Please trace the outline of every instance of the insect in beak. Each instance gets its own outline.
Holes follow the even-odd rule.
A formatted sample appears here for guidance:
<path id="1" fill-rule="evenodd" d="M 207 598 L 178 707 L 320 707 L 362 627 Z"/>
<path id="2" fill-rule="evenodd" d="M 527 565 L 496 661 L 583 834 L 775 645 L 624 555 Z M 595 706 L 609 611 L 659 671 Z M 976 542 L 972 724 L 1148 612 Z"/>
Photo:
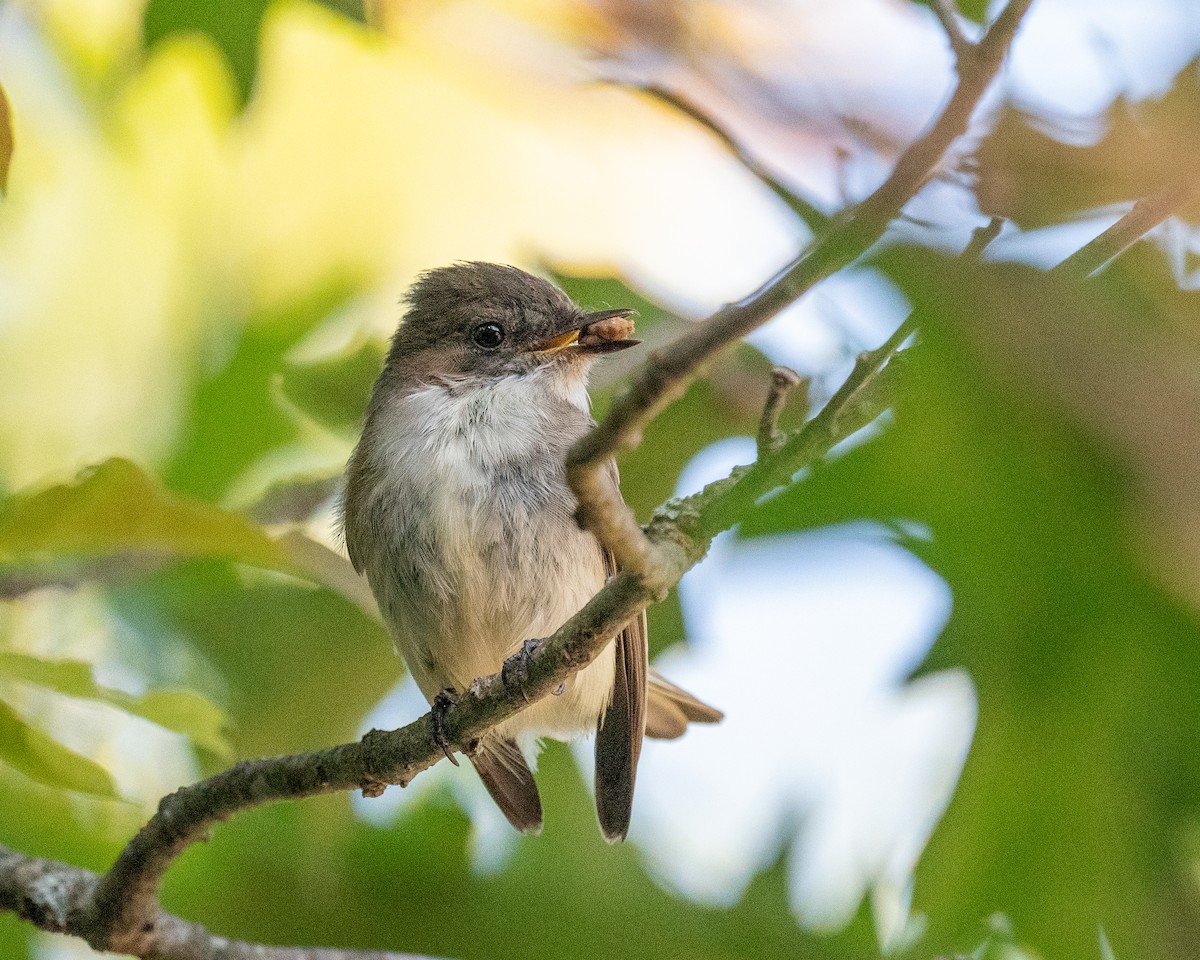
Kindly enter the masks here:
<path id="1" fill-rule="evenodd" d="M 638 345 L 641 341 L 630 338 L 635 326 L 627 319 L 637 311 L 628 308 L 618 308 L 585 314 L 573 320 L 570 328 L 534 345 L 529 352 L 546 355 L 553 354 L 569 349 L 576 354 L 598 354 L 614 352 Z"/>

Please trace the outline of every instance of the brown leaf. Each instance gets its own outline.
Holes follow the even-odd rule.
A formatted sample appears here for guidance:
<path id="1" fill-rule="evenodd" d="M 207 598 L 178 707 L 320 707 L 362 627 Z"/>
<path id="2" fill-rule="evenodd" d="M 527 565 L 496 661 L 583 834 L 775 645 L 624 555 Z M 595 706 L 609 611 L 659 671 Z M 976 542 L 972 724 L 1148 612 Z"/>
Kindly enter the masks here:
<path id="1" fill-rule="evenodd" d="M 1159 100 L 1135 102 L 1119 98 L 1107 112 L 1090 119 L 1054 122 L 1010 106 L 1004 108 L 992 132 L 981 143 L 970 164 L 977 176 L 977 193 L 981 209 L 988 215 L 1006 218 L 1027 229 L 1049 225 L 1107 205 L 1137 200 L 1158 190 L 1188 171 L 1197 171 L 1195 159 L 1200 152 L 1200 61 L 1195 61 L 1177 75 L 1170 90 Z M 1200 205 L 1193 204 L 1179 215 L 1190 222 L 1200 222 Z"/>

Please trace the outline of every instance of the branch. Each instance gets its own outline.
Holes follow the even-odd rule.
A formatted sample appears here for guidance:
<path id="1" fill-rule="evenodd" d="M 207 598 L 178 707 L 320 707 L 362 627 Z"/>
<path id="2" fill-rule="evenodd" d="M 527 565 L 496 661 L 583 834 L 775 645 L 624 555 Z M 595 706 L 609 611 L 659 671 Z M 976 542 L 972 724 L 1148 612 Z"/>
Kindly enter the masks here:
<path id="1" fill-rule="evenodd" d="M 211 827 L 240 811 L 266 803 L 358 788 L 375 796 L 387 785 L 404 785 L 444 757 L 434 737 L 430 713 L 402 728 L 391 732 L 370 731 L 361 741 L 303 754 L 248 761 L 164 798 L 157 813 L 132 839 L 109 870 L 82 899 L 70 929 L 98 949 L 116 950 L 142 957 L 192 958 L 165 948 L 163 940 L 177 920 L 157 909 L 156 890 L 167 869 L 187 847 L 205 837 Z M 766 457 L 684 500 L 668 502 L 656 512 L 648 533 L 672 566 L 663 574 L 674 584 L 705 554 L 712 537 L 738 520 L 729 503 L 754 499 L 819 456 L 882 411 L 889 400 L 867 383 L 905 339 L 894 334 L 883 346 L 860 357 L 853 373 L 820 413 Z M 622 571 L 577 614 L 529 654 L 527 676 L 507 687 L 500 672 L 477 680 L 446 712 L 443 731 L 452 746 L 469 755 L 486 730 L 547 695 L 598 655 L 618 631 L 660 596 L 633 574 Z"/>
<path id="2" fill-rule="evenodd" d="M 890 176 L 872 195 L 842 215 L 781 273 L 741 301 L 726 306 L 667 348 L 653 353 L 626 393 L 615 402 L 605 420 L 573 448 L 568 457 L 568 478 L 580 504 L 579 519 L 614 553 L 621 567 L 644 578 L 656 593 L 668 590 L 677 558 L 659 553 L 615 490 L 606 483 L 606 462 L 617 452 L 639 444 L 644 427 L 691 383 L 700 367 L 728 345 L 756 329 L 827 276 L 857 259 L 881 237 L 886 228 L 926 181 L 944 152 L 966 129 L 978 101 L 992 81 L 1032 0 L 1011 0 L 964 63 L 960 63 L 958 84 L 944 109 L 927 131 L 902 154 Z"/>
<path id="3" fill-rule="evenodd" d="M 80 922 L 100 877 L 93 872 L 52 860 L 29 857 L 0 845 L 0 909 L 13 911 L 21 918 L 46 931 L 84 937 Z M 141 956 L 163 960 L 431 960 L 413 954 L 328 948 L 273 947 L 247 943 L 214 935 L 201 926 L 165 913 L 156 916 L 156 947 Z"/>
<path id="4" fill-rule="evenodd" d="M 1151 230 L 1161 224 L 1200 192 L 1200 182 L 1192 175 L 1171 183 L 1153 195 L 1138 200 L 1127 214 L 1053 269 L 1057 273 L 1072 273 L 1085 277 L 1092 275 L 1126 251 Z"/>
<path id="5" fill-rule="evenodd" d="M 985 249 L 1001 234 L 1005 220 L 1000 217 L 992 217 L 987 225 L 974 230 L 971 237 L 962 254 L 963 259 L 970 261 L 977 261 L 981 259 Z"/>
<path id="6" fill-rule="evenodd" d="M 656 84 L 632 85 L 632 88 L 664 103 L 688 117 L 712 133 L 739 162 L 749 172 L 773 193 L 804 223 L 814 232 L 829 226 L 830 217 L 808 200 L 802 197 L 786 186 L 773 175 L 716 121 L 699 108 L 676 93 Z"/>
<path id="7" fill-rule="evenodd" d="M 957 63 L 961 64 L 969 59 L 974 53 L 976 44 L 966 37 L 962 29 L 958 10 L 953 0 L 931 0 L 930 6 L 946 34 Z"/>
<path id="8" fill-rule="evenodd" d="M 360 741 L 308 753 L 245 762 L 162 799 L 156 814 L 132 839 L 94 889 L 73 927 L 92 947 L 150 957 L 192 958 L 186 953 L 171 953 L 163 947 L 156 893 L 163 874 L 187 847 L 205 837 L 211 827 L 240 811 L 271 802 L 357 789 L 376 796 L 388 785 L 405 785 L 444 756 L 434 737 L 430 713 L 396 731 L 371 731 Z M 551 692 L 591 660 L 634 617 L 655 598 L 635 577 L 624 573 L 615 578 L 577 614 L 530 655 L 527 678 L 507 687 L 499 673 L 480 679 L 447 712 L 443 729 L 449 742 L 469 755 L 486 730 Z M 689 561 L 678 569 L 677 578 L 703 554 L 703 548 L 694 547 Z"/>
<path id="9" fill-rule="evenodd" d="M 167 869 L 190 845 L 205 838 L 212 827 L 240 811 L 267 803 L 357 789 L 376 796 L 388 785 L 404 785 L 444 757 L 427 714 L 397 731 L 370 731 L 361 741 L 303 754 L 249 761 L 164 797 L 155 816 L 133 837 L 104 877 L 71 867 L 0 850 L 0 908 L 14 911 L 44 929 L 78 935 L 97 950 L 112 950 L 159 960 L 233 960 L 252 956 L 266 960 L 378 960 L 399 955 L 252 947 L 213 936 L 201 927 L 165 913 L 157 906 L 157 888 Z M 668 502 L 656 512 L 649 534 L 671 566 L 662 574 L 673 584 L 704 555 L 712 536 L 736 522 L 729 504 L 753 499 L 792 474 L 881 412 L 890 400 L 882 388 L 869 388 L 868 380 L 905 338 L 896 334 L 877 350 L 863 355 L 846 383 L 815 418 L 757 463 L 685 500 Z M 526 678 L 510 687 L 499 673 L 480 679 L 445 713 L 444 731 L 451 744 L 468 755 L 489 728 L 549 694 L 601 652 L 615 634 L 661 595 L 626 571 L 613 579 L 575 616 L 530 654 Z"/>
<path id="10" fill-rule="evenodd" d="M 882 345 L 859 355 L 849 376 L 820 412 L 799 429 L 777 441 L 765 452 L 760 446 L 758 459 L 752 465 L 736 468 L 729 476 L 711 483 L 696 494 L 669 502 L 655 512 L 648 529 L 651 540 L 657 540 L 675 525 L 692 540 L 707 544 L 714 536 L 738 523 L 762 496 L 789 481 L 801 469 L 820 459 L 834 446 L 874 420 L 890 407 L 894 398 L 895 377 L 880 377 L 880 372 L 894 365 L 889 362 L 915 329 L 914 315 L 910 315 Z"/>
<path id="11" fill-rule="evenodd" d="M 778 429 L 778 423 L 791 390 L 806 382 L 796 373 L 787 367 L 777 366 L 772 369 L 771 383 L 761 418 L 757 438 L 758 457 L 762 457 L 778 449 L 786 439 L 784 434 Z"/>
<path id="12" fill-rule="evenodd" d="M 836 444 L 876 419 L 892 405 L 903 364 L 896 353 L 921 324 L 918 312 L 910 314 L 879 348 L 860 354 L 850 375 L 818 415 L 781 442 L 774 439 L 766 455 L 760 437 L 758 461 L 752 465 L 736 469 L 730 476 L 714 482 L 693 496 L 670 502 L 657 510 L 650 526 L 651 532 L 683 519 L 691 537 L 709 539 L 737 522 L 759 498 L 786 482 L 802 467 L 817 460 Z M 1086 275 L 1092 273 L 1128 247 L 1200 191 L 1200 184 L 1175 184 L 1137 203 L 1130 213 L 1054 269 L 1068 267 Z M 986 225 L 975 230 L 961 257 L 968 262 L 977 261 L 1003 228 L 1003 218 L 994 218 Z M 764 424 L 773 403 L 770 398 L 764 413 Z"/>

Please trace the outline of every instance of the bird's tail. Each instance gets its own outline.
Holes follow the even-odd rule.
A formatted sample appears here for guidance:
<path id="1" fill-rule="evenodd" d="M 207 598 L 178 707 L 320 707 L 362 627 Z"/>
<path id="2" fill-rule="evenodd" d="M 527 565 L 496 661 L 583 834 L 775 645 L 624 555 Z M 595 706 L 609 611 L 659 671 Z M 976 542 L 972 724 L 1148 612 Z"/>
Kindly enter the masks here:
<path id="1" fill-rule="evenodd" d="M 688 723 L 716 723 L 724 718 L 723 712 L 705 703 L 652 670 L 649 679 L 646 736 L 657 739 L 676 739 L 684 733 Z"/>
<path id="2" fill-rule="evenodd" d="M 480 778 L 493 799 L 512 825 L 521 832 L 538 833 L 542 829 L 543 815 L 539 793 L 532 773 L 517 743 L 512 738 L 486 739 L 471 760 Z"/>

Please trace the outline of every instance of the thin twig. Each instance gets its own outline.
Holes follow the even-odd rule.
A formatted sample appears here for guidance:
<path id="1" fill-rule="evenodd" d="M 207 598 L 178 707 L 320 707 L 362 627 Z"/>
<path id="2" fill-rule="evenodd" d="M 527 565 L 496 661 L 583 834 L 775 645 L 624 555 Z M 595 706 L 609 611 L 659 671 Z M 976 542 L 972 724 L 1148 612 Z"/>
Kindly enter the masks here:
<path id="1" fill-rule="evenodd" d="M 760 326 L 823 279 L 859 257 L 880 238 L 891 221 L 924 184 L 946 149 L 966 130 L 977 103 L 993 79 L 1032 0 L 1011 0 L 976 46 L 969 62 L 960 65 L 958 83 L 945 108 L 929 129 L 902 154 L 888 179 L 861 203 L 835 220 L 792 264 L 745 299 L 725 307 L 666 349 L 654 352 L 625 394 L 617 399 L 605 420 L 573 447 L 568 457 L 568 478 L 580 504 L 579 520 L 612 550 L 622 568 L 644 577 L 657 593 L 671 586 L 662 574 L 671 568 L 670 558 L 654 558 L 652 546 L 629 509 L 607 481 L 606 464 L 616 452 L 638 445 L 645 425 L 687 388 L 700 367 L 725 347 Z"/>
<path id="2" fill-rule="evenodd" d="M 1150 231 L 1162 223 L 1200 193 L 1200 179 L 1193 175 L 1175 181 L 1151 196 L 1138 200 L 1129 212 L 1091 241 L 1057 266 L 1052 272 L 1060 274 L 1073 274 L 1084 277 L 1092 275 L 1126 251 Z"/>
<path id="3" fill-rule="evenodd" d="M 931 9 L 939 21 L 947 37 L 958 64 L 962 64 L 974 54 L 976 44 L 965 35 L 962 29 L 959 12 L 953 0 L 931 0 Z"/>
<path id="4" fill-rule="evenodd" d="M 992 217 L 987 225 L 977 228 L 973 231 L 970 239 L 962 254 L 962 259 L 969 262 L 976 262 L 980 260 L 985 250 L 1001 234 L 1005 221 L 1000 217 Z"/>
<path id="5" fill-rule="evenodd" d="M 785 437 L 778 427 L 779 420 L 791 391 L 804 382 L 796 372 L 784 366 L 775 366 L 771 372 L 771 383 L 760 421 L 757 437 L 757 447 L 759 459 L 769 454 L 783 444 Z"/>
<path id="6" fill-rule="evenodd" d="M 632 88 L 664 103 L 688 117 L 712 133 L 739 162 L 749 172 L 773 193 L 804 223 L 814 232 L 824 229 L 829 225 L 830 217 L 810 201 L 802 197 L 779 180 L 756 158 L 715 120 L 698 107 L 675 92 L 656 84 L 634 85 Z"/>

